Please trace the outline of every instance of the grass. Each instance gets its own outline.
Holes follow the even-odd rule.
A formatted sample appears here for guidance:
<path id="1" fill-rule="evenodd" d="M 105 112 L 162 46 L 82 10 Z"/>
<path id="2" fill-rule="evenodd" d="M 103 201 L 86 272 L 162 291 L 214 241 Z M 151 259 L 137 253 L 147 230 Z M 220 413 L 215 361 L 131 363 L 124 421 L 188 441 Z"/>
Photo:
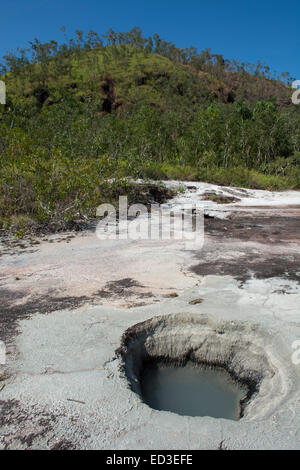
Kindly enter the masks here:
<path id="1" fill-rule="evenodd" d="M 226 168 L 220 168 L 215 166 L 196 169 L 196 168 L 191 166 L 166 163 L 161 164 L 154 164 L 144 170 L 143 175 L 144 177 L 156 180 L 170 180 L 193 181 L 201 181 L 221 185 L 232 186 L 236 186 L 256 189 L 281 191 L 300 188 L 300 179 L 296 172 L 292 172 L 291 176 L 267 175 L 252 169 L 250 170 L 244 167 Z"/>

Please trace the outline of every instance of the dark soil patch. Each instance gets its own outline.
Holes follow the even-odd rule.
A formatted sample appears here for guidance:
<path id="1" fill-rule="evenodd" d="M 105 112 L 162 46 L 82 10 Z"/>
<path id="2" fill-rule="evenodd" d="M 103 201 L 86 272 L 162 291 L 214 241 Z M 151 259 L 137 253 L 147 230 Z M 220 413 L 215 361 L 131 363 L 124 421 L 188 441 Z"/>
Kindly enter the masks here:
<path id="1" fill-rule="evenodd" d="M 62 439 L 53 446 L 52 446 L 50 450 L 75 450 L 76 448 L 74 444 L 69 440 L 65 439 Z"/>
<path id="2" fill-rule="evenodd" d="M 190 269 L 199 276 L 214 275 L 230 275 L 243 283 L 252 278 L 265 279 L 276 277 L 295 281 L 300 283 L 300 254 L 285 250 L 279 255 L 266 250 L 264 245 L 274 246 L 283 244 L 287 247 L 290 242 L 299 242 L 300 226 L 300 216 L 288 217 L 284 215 L 272 216 L 263 215 L 233 214 L 230 219 L 223 220 L 215 218 L 205 218 L 205 233 L 214 244 L 214 248 L 206 247 L 195 256 L 201 261 Z M 232 256 L 232 249 L 226 245 L 223 250 L 222 243 L 240 243 Z M 252 245 L 247 247 L 247 242 L 254 242 L 259 244 L 254 250 Z M 216 256 L 217 251 L 224 252 L 224 256 Z"/>
<path id="3" fill-rule="evenodd" d="M 0 337 L 5 343 L 9 343 L 14 335 L 17 333 L 17 324 L 19 320 L 26 318 L 35 313 L 49 313 L 57 310 L 78 308 L 91 299 L 87 296 L 71 297 L 56 296 L 50 293 L 41 297 L 33 297 L 28 301 L 21 304 L 15 305 L 16 300 L 21 299 L 26 297 L 26 292 L 16 292 L 5 289 L 0 289 L 1 302 L 0 311 Z"/>
<path id="4" fill-rule="evenodd" d="M 63 416 L 63 414 L 55 414 L 51 412 L 35 409 L 35 406 L 29 410 L 24 409 L 19 401 L 14 399 L 10 399 L 8 400 L 0 400 L 0 427 L 12 426 L 12 431 L 7 431 L 0 436 L 0 440 L 5 450 L 8 450 L 15 447 L 16 443 L 21 445 L 23 449 L 29 449 L 34 448 L 36 440 L 44 439 L 46 443 L 50 432 L 53 436 L 54 425 L 59 417 Z M 63 439 L 54 446 L 53 448 L 58 450 L 75 448 L 73 444 L 70 441 Z"/>
<path id="5" fill-rule="evenodd" d="M 116 281 L 111 281 L 106 284 L 104 288 L 96 293 L 97 297 L 102 297 L 106 298 L 113 297 L 124 298 L 133 296 L 137 296 L 138 298 L 153 297 L 153 294 L 150 292 L 145 292 L 147 293 L 137 291 L 136 288 L 144 288 L 144 286 L 139 283 L 135 280 L 131 278 L 126 278 Z"/>
<path id="6" fill-rule="evenodd" d="M 299 241 L 300 233 L 300 216 L 289 217 L 282 215 L 275 216 L 261 215 L 252 216 L 239 214 L 233 214 L 230 218 L 223 220 L 215 218 L 205 218 L 205 233 L 210 237 L 217 237 L 220 241 L 224 240 L 228 241 L 233 240 L 246 241 L 252 241 L 267 244 L 272 244 L 285 243 L 288 241 Z"/>
<path id="7" fill-rule="evenodd" d="M 22 291 L 13 291 L 1 288 L 0 289 L 1 304 L 0 309 L 0 338 L 7 345 L 11 343 L 13 338 L 18 332 L 18 321 L 27 318 L 36 313 L 47 314 L 58 310 L 69 309 L 75 309 L 80 307 L 87 303 L 91 304 L 97 302 L 99 298 L 125 298 L 135 296 L 141 299 L 153 297 L 152 292 L 140 292 L 135 289 L 140 288 L 144 287 L 133 279 L 129 278 L 108 282 L 103 289 L 96 292 L 90 296 L 64 296 L 58 295 L 56 291 L 51 291 L 42 296 L 33 296 L 28 300 L 16 305 L 16 301 L 27 298 L 27 293 Z"/>
<path id="8" fill-rule="evenodd" d="M 242 283 L 242 284 L 253 277 L 259 279 L 266 279 L 276 277 L 296 281 L 300 284 L 300 256 L 274 256 L 267 258 L 263 256 L 259 255 L 254 256 L 245 254 L 244 256 L 239 256 L 235 259 L 229 259 L 225 258 L 220 260 L 202 262 L 192 267 L 191 270 L 196 274 L 201 276 L 212 275 L 221 275 L 219 276 L 230 275 Z"/>

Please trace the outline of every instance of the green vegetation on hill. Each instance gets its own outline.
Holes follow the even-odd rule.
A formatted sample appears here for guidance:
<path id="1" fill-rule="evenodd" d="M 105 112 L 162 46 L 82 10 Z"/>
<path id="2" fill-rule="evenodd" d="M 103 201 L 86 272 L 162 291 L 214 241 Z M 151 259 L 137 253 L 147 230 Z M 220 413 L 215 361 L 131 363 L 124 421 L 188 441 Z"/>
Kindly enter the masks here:
<path id="1" fill-rule="evenodd" d="M 156 36 L 144 39 L 138 27 L 129 32 L 117 34 L 111 30 L 102 39 L 91 30 L 85 37 L 81 31 L 76 31 L 76 37 L 61 45 L 53 41 L 43 44 L 36 39 L 27 51 L 19 49 L 18 54 L 8 54 L 4 59 L 2 74 L 7 86 L 7 106 L 1 106 L 0 139 L 0 226 L 16 226 L 21 233 L 23 226 L 60 221 L 67 223 L 95 215 L 96 207 L 102 202 L 115 200 L 118 194 L 128 192 L 132 201 L 138 198 L 138 188 L 126 178 L 201 180 L 223 184 L 271 189 L 300 188 L 300 108 L 291 104 L 291 89 L 286 85 L 292 80 L 286 73 L 279 77 L 273 75 L 267 66 L 246 64 L 227 60 L 206 50 L 199 53 L 193 48 L 180 49 Z"/>

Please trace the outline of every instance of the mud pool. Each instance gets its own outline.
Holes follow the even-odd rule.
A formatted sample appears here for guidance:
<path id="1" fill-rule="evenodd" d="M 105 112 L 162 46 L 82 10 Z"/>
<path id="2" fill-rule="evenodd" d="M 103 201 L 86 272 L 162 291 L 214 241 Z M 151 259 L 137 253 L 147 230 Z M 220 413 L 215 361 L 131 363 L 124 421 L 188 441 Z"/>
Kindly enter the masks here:
<path id="1" fill-rule="evenodd" d="M 238 420 L 241 412 L 240 401 L 245 397 L 246 391 L 235 382 L 226 371 L 219 369 L 206 368 L 197 366 L 190 362 L 182 367 L 180 366 L 160 364 L 153 364 L 146 367 L 141 379 L 142 399 L 152 408 L 158 410 L 164 410 L 187 416 L 208 416 L 227 419 Z"/>

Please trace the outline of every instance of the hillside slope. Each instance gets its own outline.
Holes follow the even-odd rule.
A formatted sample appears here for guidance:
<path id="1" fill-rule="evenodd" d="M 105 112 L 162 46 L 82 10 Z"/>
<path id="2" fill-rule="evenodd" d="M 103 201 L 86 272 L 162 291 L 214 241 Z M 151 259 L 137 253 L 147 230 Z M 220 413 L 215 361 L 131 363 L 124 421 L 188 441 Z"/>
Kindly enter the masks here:
<path id="1" fill-rule="evenodd" d="M 262 74 L 250 74 L 244 70 L 240 71 L 214 65 L 210 61 L 200 69 L 191 63 L 185 64 L 160 55 L 152 51 L 148 52 L 131 46 L 106 46 L 88 50 L 70 51 L 67 55 L 50 57 L 46 63 L 35 63 L 26 65 L 6 74 L 5 78 L 9 91 L 9 98 L 13 101 L 18 97 L 35 97 L 39 103 L 54 104 L 70 93 L 82 101 L 99 96 L 106 100 L 109 95 L 113 100 L 113 110 L 122 105 L 141 104 L 155 105 L 164 110 L 186 105 L 191 107 L 216 100 L 226 103 L 242 100 L 252 103 L 259 100 L 272 101 L 281 107 L 291 105 L 290 90 L 282 81 L 269 79 Z M 104 105 L 104 111 L 112 110 Z"/>
<path id="2" fill-rule="evenodd" d="M 59 46 L 54 40 L 44 44 L 35 39 L 29 52 L 20 50 L 18 55 L 10 54 L 5 57 L 4 78 L 7 88 L 7 105 L 1 107 L 0 137 L 0 219 L 3 227 L 17 227 L 16 231 L 22 233 L 23 227 L 60 220 L 66 223 L 95 215 L 96 207 L 103 201 L 114 201 L 120 193 L 129 193 L 131 200 L 136 200 L 139 189 L 126 178 L 203 180 L 223 184 L 273 189 L 300 188 L 300 107 L 291 104 L 291 89 L 270 72 L 266 66 L 246 64 L 225 60 L 222 56 L 206 51 L 199 53 L 192 48 L 182 50 L 154 35 L 147 39 L 142 37 L 140 30 L 135 29 L 129 33 L 107 33 L 105 42 L 90 32 L 85 39 L 78 30 L 76 39 Z"/>

